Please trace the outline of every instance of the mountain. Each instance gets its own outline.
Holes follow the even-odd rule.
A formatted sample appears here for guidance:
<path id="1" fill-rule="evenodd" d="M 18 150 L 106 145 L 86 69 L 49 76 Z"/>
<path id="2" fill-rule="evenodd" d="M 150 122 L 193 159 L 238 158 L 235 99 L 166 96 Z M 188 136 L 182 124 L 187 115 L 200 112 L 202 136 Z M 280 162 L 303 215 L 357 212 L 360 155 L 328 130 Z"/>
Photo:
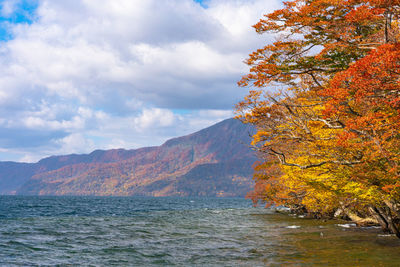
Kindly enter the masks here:
<path id="1" fill-rule="evenodd" d="M 106 151 L 98 150 L 86 155 L 75 155 L 77 154 L 62 156 L 54 156 L 43 159 L 36 163 L 0 162 L 0 194 L 15 194 L 17 189 L 30 179 L 34 175 L 51 171 L 56 170 L 65 166 L 81 163 L 106 163 L 120 161 L 128 158 L 138 152 L 134 150 L 114 149 Z"/>
<path id="2" fill-rule="evenodd" d="M 205 129 L 189 135 L 172 139 L 157 147 L 150 147 L 131 150 L 117 149 L 104 151 L 98 150 L 86 155 L 77 155 L 55 156 L 43 159 L 36 163 L 30 164 L 26 163 L 0 162 L 0 194 L 14 193 L 22 195 L 107 195 L 166 196 L 242 196 L 252 189 L 252 165 L 256 158 L 253 152 L 246 144 L 250 144 L 250 134 L 254 131 L 252 127 L 233 119 L 228 119 Z"/>

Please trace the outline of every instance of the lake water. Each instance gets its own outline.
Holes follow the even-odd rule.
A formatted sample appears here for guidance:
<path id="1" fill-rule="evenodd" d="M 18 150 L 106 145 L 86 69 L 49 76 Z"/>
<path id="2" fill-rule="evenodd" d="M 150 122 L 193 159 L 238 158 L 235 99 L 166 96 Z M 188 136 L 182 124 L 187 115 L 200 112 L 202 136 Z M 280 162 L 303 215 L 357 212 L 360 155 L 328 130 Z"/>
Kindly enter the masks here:
<path id="1" fill-rule="evenodd" d="M 148 198 L 126 197 L 36 197 L 0 196 L 0 266 L 202 266 L 389 266 L 400 266 L 400 242 L 396 237 L 383 235 L 378 229 L 354 227 L 343 222 L 314 220 L 279 214 L 265 208 L 253 208 L 250 201 L 243 199 L 209 198 Z"/>

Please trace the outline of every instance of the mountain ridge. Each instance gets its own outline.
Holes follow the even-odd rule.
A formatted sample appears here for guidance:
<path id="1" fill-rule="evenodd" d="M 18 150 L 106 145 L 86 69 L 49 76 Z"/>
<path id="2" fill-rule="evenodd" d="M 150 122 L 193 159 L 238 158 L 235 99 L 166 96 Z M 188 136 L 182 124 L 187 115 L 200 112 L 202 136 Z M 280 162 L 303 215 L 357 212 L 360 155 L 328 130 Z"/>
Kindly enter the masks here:
<path id="1" fill-rule="evenodd" d="M 11 163 L 15 166 L 25 166 L 20 170 L 6 171 L 1 166 L 7 163 L 0 162 L 0 193 L 27 195 L 118 195 L 125 196 L 130 195 L 153 196 L 242 196 L 252 189 L 252 164 L 256 159 L 253 152 L 246 146 L 240 143 L 250 143 L 249 132 L 253 131 L 252 127 L 233 119 L 228 119 L 194 133 L 185 136 L 173 138 L 159 146 L 147 147 L 129 150 L 122 149 L 102 150 L 96 150 L 88 154 L 76 154 L 61 156 L 52 156 L 41 160 L 36 163 Z M 17 178 L 10 186 L 3 187 L 6 175 Z"/>

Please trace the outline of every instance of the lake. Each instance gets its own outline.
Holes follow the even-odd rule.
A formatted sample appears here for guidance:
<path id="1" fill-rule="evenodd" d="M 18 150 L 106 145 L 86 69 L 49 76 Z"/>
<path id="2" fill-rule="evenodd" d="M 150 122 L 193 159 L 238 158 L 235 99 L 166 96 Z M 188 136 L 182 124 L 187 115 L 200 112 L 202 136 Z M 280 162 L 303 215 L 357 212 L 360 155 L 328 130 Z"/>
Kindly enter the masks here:
<path id="1" fill-rule="evenodd" d="M 359 228 L 345 222 L 315 220 L 277 213 L 272 209 L 253 208 L 249 200 L 233 198 L 188 198 L 106 197 L 42 197 L 0 196 L 0 266 L 131 266 L 278 266 L 282 265 L 305 266 L 400 266 L 400 240 L 391 235 L 385 235 L 376 228 Z"/>

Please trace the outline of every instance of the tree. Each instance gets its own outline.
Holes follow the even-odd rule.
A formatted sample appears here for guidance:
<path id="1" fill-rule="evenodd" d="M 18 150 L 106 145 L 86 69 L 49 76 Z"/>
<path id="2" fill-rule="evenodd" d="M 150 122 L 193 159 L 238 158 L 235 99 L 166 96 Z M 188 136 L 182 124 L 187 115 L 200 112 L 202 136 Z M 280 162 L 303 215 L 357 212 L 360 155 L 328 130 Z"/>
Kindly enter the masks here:
<path id="1" fill-rule="evenodd" d="M 252 53 L 246 62 L 250 67 L 250 73 L 242 78 L 238 85 L 254 87 L 246 98 L 237 105 L 238 117 L 245 122 L 254 124 L 258 130 L 252 144 L 264 160 L 256 167 L 255 177 L 256 183 L 255 191 L 250 194 L 254 201 L 263 200 L 269 203 L 281 204 L 304 210 L 317 216 L 332 216 L 337 209 L 343 210 L 348 216 L 359 223 L 373 222 L 381 224 L 384 229 L 399 235 L 399 201 L 400 184 L 398 180 L 399 134 L 399 70 L 398 24 L 400 1 L 391 0 L 358 1 L 314 0 L 284 2 L 285 8 L 267 15 L 254 26 L 258 33 L 280 33 L 278 40 Z M 264 88 L 277 85 L 281 87 L 280 92 L 270 93 Z"/>
<path id="2" fill-rule="evenodd" d="M 367 199 L 370 211 L 375 217 L 380 219 L 383 228 L 389 228 L 390 231 L 399 235 L 400 217 L 400 211 L 398 206 L 400 202 L 400 81 L 400 44 L 385 44 L 374 50 L 343 72 L 336 75 L 327 88 L 321 92 L 328 99 L 324 113 L 328 117 L 339 117 L 345 126 L 337 138 L 339 146 L 343 147 L 348 151 L 357 151 L 363 160 L 353 167 L 350 178 L 364 188 L 368 189 L 370 194 Z"/>

